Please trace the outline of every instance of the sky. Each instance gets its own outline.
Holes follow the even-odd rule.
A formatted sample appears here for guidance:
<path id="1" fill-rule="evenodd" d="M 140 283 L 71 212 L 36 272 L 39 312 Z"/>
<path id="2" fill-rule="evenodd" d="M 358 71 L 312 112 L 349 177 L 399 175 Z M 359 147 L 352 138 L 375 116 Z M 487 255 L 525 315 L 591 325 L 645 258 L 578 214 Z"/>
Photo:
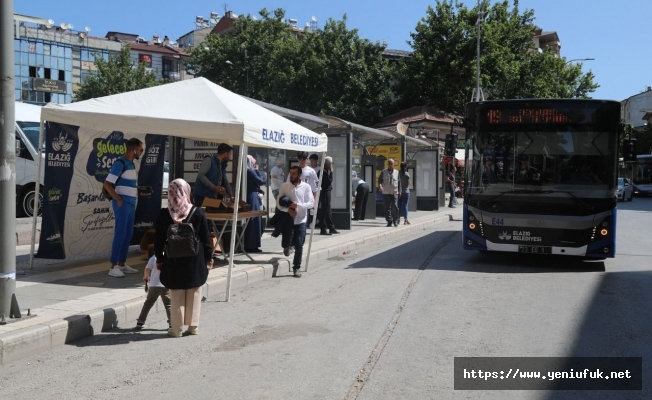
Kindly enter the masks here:
<path id="1" fill-rule="evenodd" d="M 374 41 L 385 41 L 389 49 L 411 50 L 408 41 L 417 24 L 426 14 L 427 6 L 436 4 L 434 0 L 332 0 L 328 1 L 280 0 L 211 1 L 207 0 L 180 1 L 176 0 L 113 0 L 109 2 L 93 0 L 14 0 L 14 12 L 54 20 L 57 25 L 63 22 L 74 25 L 75 30 L 83 30 L 85 26 L 91 27 L 91 35 L 103 37 L 108 31 L 132 33 L 149 38 L 155 35 L 168 36 L 172 41 L 193 30 L 196 15 L 208 18 L 212 10 L 223 16 L 225 7 L 238 15 L 257 15 L 262 8 L 270 10 L 281 8 L 286 11 L 286 18 L 298 19 L 298 26 L 303 27 L 315 15 L 321 28 L 329 18 L 340 20 L 347 14 L 347 27 L 358 29 L 361 37 Z M 535 24 L 547 31 L 557 31 L 562 43 L 561 54 L 566 60 L 589 58 L 596 60 L 584 62 L 582 70 L 594 72 L 595 80 L 600 86 L 592 96 L 597 99 L 622 100 L 644 91 L 647 86 L 652 86 L 652 53 L 647 45 L 652 37 L 652 25 L 648 20 L 652 12 L 652 0 L 519 0 L 520 10 L 535 9 Z M 460 0 L 471 8 L 478 0 Z"/>

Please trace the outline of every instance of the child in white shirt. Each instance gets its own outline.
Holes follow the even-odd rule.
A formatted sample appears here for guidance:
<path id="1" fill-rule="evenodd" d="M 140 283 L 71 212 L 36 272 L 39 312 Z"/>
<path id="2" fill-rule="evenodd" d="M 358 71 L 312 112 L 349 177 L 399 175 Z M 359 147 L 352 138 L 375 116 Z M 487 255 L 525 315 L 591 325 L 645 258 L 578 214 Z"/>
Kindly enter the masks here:
<path id="1" fill-rule="evenodd" d="M 168 325 L 170 324 L 170 314 L 171 302 L 169 289 L 165 288 L 160 281 L 160 272 L 156 267 L 156 257 L 154 253 L 154 245 L 150 245 L 148 250 L 149 260 L 145 268 L 143 280 L 146 282 L 147 297 L 137 321 L 136 329 L 142 329 L 145 325 L 146 318 L 150 310 L 160 296 L 166 310 Z"/>

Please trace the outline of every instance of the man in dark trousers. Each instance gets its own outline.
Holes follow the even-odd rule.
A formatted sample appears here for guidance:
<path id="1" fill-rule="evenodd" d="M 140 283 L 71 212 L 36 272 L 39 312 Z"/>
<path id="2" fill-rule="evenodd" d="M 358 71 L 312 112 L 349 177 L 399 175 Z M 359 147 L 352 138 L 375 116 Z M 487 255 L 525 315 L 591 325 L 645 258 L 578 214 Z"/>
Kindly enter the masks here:
<path id="1" fill-rule="evenodd" d="M 388 168 L 382 170 L 378 178 L 379 189 L 383 195 L 383 204 L 385 212 L 385 216 L 387 221 L 387 227 L 398 226 L 399 213 L 398 212 L 398 199 L 401 194 L 401 184 L 398 171 L 394 167 L 394 159 L 388 159 Z"/>
<path id="2" fill-rule="evenodd" d="M 318 219 L 321 225 L 320 234 L 323 235 L 330 235 L 339 233 L 335 228 L 332 215 L 331 204 L 331 197 L 333 177 L 333 172 L 332 157 L 325 157 L 324 162 L 324 168 L 322 175 Z"/>
<path id="3" fill-rule="evenodd" d="M 367 204 L 367 200 L 370 192 L 370 187 L 365 181 L 358 177 L 356 172 L 352 170 L 352 192 L 355 192 L 355 207 L 353 220 L 364 220 L 366 211 Z"/>
<path id="4" fill-rule="evenodd" d="M 455 167 L 451 167 L 451 169 L 446 173 L 446 177 L 447 187 L 449 191 L 450 196 L 449 203 L 448 207 L 453 208 L 455 208 L 454 201 L 455 203 L 455 178 L 456 169 Z"/>
<path id="5" fill-rule="evenodd" d="M 295 252 L 293 260 L 293 265 L 294 277 L 300 278 L 301 274 L 300 270 L 303 252 L 303 246 L 305 241 L 307 216 L 308 211 L 314 207 L 314 196 L 312 189 L 308 183 L 302 181 L 302 169 L 298 166 L 290 167 L 289 182 L 284 182 L 279 191 L 279 200 L 286 196 L 290 198 L 291 202 L 287 208 L 279 204 L 280 211 L 287 211 L 293 219 L 293 224 L 290 224 L 283 233 L 282 244 L 284 248 L 284 255 L 289 256 L 290 252 L 290 246 L 294 246 Z"/>

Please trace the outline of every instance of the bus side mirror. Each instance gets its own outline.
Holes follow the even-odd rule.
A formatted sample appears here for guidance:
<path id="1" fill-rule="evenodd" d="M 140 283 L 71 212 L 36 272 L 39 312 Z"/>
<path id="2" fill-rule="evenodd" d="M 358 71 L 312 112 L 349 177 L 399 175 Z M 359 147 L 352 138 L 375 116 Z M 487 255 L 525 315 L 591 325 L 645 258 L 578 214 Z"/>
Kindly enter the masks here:
<path id="1" fill-rule="evenodd" d="M 21 141 L 19 140 L 15 140 L 15 154 L 16 156 L 20 156 L 22 150 Z"/>

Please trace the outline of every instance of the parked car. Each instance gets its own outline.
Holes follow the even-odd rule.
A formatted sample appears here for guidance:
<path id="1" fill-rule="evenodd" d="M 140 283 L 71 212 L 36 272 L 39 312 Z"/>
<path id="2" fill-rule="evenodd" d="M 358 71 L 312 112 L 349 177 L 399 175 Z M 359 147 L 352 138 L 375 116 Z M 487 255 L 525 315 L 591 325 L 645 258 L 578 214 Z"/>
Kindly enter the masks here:
<path id="1" fill-rule="evenodd" d="M 624 201 L 631 201 L 633 198 L 633 186 L 630 181 L 626 178 L 619 177 L 617 187 L 617 199 Z"/>
<path id="2" fill-rule="evenodd" d="M 17 217 L 32 216 L 35 195 L 39 137 L 40 127 L 40 117 L 41 107 L 39 106 L 20 102 L 15 102 L 15 126 L 16 148 L 15 168 L 16 172 L 16 203 L 17 207 L 16 211 Z M 41 168 L 40 181 L 42 189 L 44 180 L 45 162 L 41 162 Z M 43 143 L 43 152 L 41 157 L 44 161 L 45 155 L 45 143 Z M 42 192 L 39 195 L 39 204 L 42 204 L 43 197 Z M 41 213 L 39 205 L 39 214 Z"/>
<path id="3" fill-rule="evenodd" d="M 163 180 L 162 187 L 162 195 L 167 197 L 168 192 L 169 180 L 169 163 L 165 161 L 164 166 Z"/>

